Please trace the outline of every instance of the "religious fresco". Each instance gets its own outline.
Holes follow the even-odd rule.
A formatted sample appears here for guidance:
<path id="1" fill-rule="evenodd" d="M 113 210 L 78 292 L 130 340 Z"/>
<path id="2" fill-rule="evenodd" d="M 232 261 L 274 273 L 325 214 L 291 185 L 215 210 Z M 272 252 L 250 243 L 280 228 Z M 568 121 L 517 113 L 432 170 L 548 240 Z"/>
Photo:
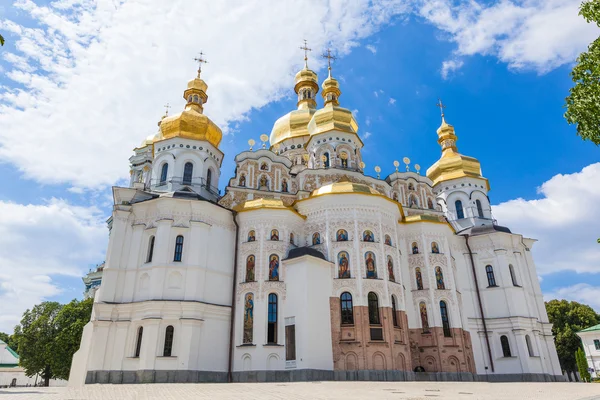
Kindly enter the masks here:
<path id="1" fill-rule="evenodd" d="M 290 244 L 294 245 L 294 236 L 293 232 L 290 232 Z"/>
<path id="2" fill-rule="evenodd" d="M 317 232 L 315 232 L 312 236 L 312 245 L 319 245 L 321 242 L 320 234 Z"/>
<path id="3" fill-rule="evenodd" d="M 246 268 L 246 282 L 254 282 L 255 280 L 255 255 L 251 255 L 247 257 Z"/>
<path id="4" fill-rule="evenodd" d="M 375 257 L 374 253 L 369 251 L 365 253 L 366 274 L 366 278 L 372 279 L 376 279 L 377 278 L 377 274 Z"/>
<path id="5" fill-rule="evenodd" d="M 246 176 L 244 174 L 240 174 L 242 175 L 240 176 L 238 185 L 241 187 L 245 187 L 246 185 Z"/>
<path id="6" fill-rule="evenodd" d="M 279 234 L 278 230 L 274 229 L 271 231 L 270 240 L 273 241 L 279 241 Z"/>
<path id="7" fill-rule="evenodd" d="M 429 198 L 428 201 L 428 208 L 430 209 L 434 209 L 433 202 L 431 198 Z"/>
<path id="8" fill-rule="evenodd" d="M 413 183 L 409 183 L 408 188 L 408 190 L 415 190 L 415 187 L 414 187 Z"/>
<path id="9" fill-rule="evenodd" d="M 252 242 L 256 240 L 255 236 L 255 232 L 254 230 L 250 230 L 248 233 L 247 241 L 250 242 Z"/>
<path id="10" fill-rule="evenodd" d="M 267 171 L 268 171 L 268 167 L 267 163 L 263 162 L 260 167 L 260 170 Z"/>
<path id="11" fill-rule="evenodd" d="M 443 275 L 441 268 L 439 266 L 435 268 L 435 272 L 437 288 L 442 290 L 446 288 L 445 287 Z"/>
<path id="12" fill-rule="evenodd" d="M 392 246 L 392 241 L 390 236 L 386 234 L 384 240 L 386 245 Z"/>
<path id="13" fill-rule="evenodd" d="M 350 273 L 349 264 L 349 254 L 345 251 L 343 251 L 338 254 L 338 278 L 343 279 L 349 278 L 351 277 Z"/>
<path id="14" fill-rule="evenodd" d="M 418 266 L 415 270 L 417 289 L 418 290 L 423 290 L 423 282 L 421 270 Z"/>
<path id="15" fill-rule="evenodd" d="M 363 233 L 363 241 L 366 242 L 374 242 L 374 234 L 369 230 L 365 230 Z"/>
<path id="16" fill-rule="evenodd" d="M 342 229 L 341 229 L 337 231 L 336 236 L 336 240 L 339 241 L 347 241 L 348 239 L 348 234 L 346 230 Z"/>
<path id="17" fill-rule="evenodd" d="M 393 199 L 394 201 L 398 201 L 398 196 L 396 192 L 394 192 L 393 195 Z"/>
<path id="18" fill-rule="evenodd" d="M 272 254 L 269 258 L 269 280 L 272 281 L 278 281 L 279 279 L 279 258 L 276 254 Z"/>
<path id="19" fill-rule="evenodd" d="M 284 192 L 288 192 L 288 184 L 286 179 L 283 179 L 282 182 L 282 186 L 281 191 Z"/>
<path id="20" fill-rule="evenodd" d="M 417 254 L 419 253 L 419 249 L 417 243 L 415 242 L 413 242 L 411 246 L 412 250 L 412 254 Z"/>
<path id="21" fill-rule="evenodd" d="M 417 196 L 411 195 L 409 198 L 409 207 L 414 208 L 414 207 L 418 207 L 418 201 L 416 197 Z"/>
<path id="22" fill-rule="evenodd" d="M 265 187 L 268 188 L 268 180 L 266 175 L 262 175 L 259 182 L 259 188 Z"/>
<path id="23" fill-rule="evenodd" d="M 243 341 L 244 344 L 251 344 L 253 341 L 253 317 L 254 297 L 252 293 L 248 293 L 245 297 L 244 310 L 244 318 Z"/>
<path id="24" fill-rule="evenodd" d="M 428 333 L 429 331 L 429 325 L 428 321 L 427 308 L 424 302 L 421 302 L 419 305 L 420 314 L 423 331 L 423 333 Z"/>
<path id="25" fill-rule="evenodd" d="M 436 242 L 432 242 L 431 247 L 431 252 L 435 254 L 437 254 L 441 251 L 439 251 L 439 247 L 437 243 Z"/>
<path id="26" fill-rule="evenodd" d="M 392 257 L 388 255 L 387 258 L 387 264 L 389 280 L 393 282 L 395 282 L 395 278 L 393 266 L 393 261 Z"/>

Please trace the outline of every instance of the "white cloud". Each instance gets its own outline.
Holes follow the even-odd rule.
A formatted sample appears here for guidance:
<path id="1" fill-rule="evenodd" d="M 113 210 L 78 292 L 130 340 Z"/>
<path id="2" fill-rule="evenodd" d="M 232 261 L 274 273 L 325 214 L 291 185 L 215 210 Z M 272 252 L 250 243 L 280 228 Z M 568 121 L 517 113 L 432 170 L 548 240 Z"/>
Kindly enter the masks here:
<path id="1" fill-rule="evenodd" d="M 396 103 L 396 99 L 392 98 L 389 98 L 388 104 L 389 103 L 390 105 L 394 105 Z"/>
<path id="2" fill-rule="evenodd" d="M 367 140 L 370 136 L 371 138 L 372 133 L 367 131 L 367 132 L 364 133 L 362 137 L 362 140 Z"/>
<path id="3" fill-rule="evenodd" d="M 500 225 L 508 226 L 512 231 L 540 240 L 532 247 L 539 275 L 568 270 L 583 272 L 600 273 L 600 245 L 596 242 L 600 235 L 600 206 L 600 162 L 585 167 L 582 171 L 573 174 L 557 175 L 542 184 L 538 191 L 542 198 L 533 200 L 516 199 L 494 206 L 493 212 Z"/>
<path id="4" fill-rule="evenodd" d="M 559 288 L 544 294 L 544 300 L 547 301 L 554 299 L 565 299 L 570 301 L 574 301 L 591 306 L 593 308 L 598 312 L 600 312 L 600 286 L 594 286 L 584 283 L 580 283 L 571 286 Z"/>
<path id="5" fill-rule="evenodd" d="M 379 95 L 378 91 L 374 91 L 373 93 L 376 98 L 380 96 Z"/>
<path id="6" fill-rule="evenodd" d="M 488 5 L 472 0 L 463 0 L 457 4 L 451 0 L 432 0 L 423 2 L 419 12 L 424 18 L 449 35 L 449 39 L 457 43 L 456 55 L 462 56 L 479 54 L 495 56 L 515 69 L 531 69 L 543 74 L 563 64 L 574 62 L 578 54 L 586 49 L 588 44 L 600 35 L 600 29 L 594 24 L 589 24 L 577 14 L 581 0 L 522 0 L 518 1 L 502 0 Z"/>
<path id="7" fill-rule="evenodd" d="M 38 6 L 30 0 L 19 0 L 14 5 L 39 25 L 31 28 L 6 20 L 0 22 L 3 34 L 16 44 L 16 54 L 4 53 L 8 78 L 14 80 L 12 87 L 0 87 L 0 158 L 17 166 L 25 176 L 46 183 L 68 183 L 74 187 L 102 188 L 128 175 L 127 161 L 133 148 L 145 137 L 154 132 L 164 104 L 170 102 L 175 110 L 183 108 L 182 92 L 188 80 L 194 77 L 196 66 L 192 59 L 202 49 L 210 61 L 202 73 L 209 86 L 209 100 L 205 113 L 225 129 L 227 123 L 242 119 L 253 108 L 259 108 L 290 93 L 293 86 L 293 75 L 302 63 L 302 53 L 298 48 L 305 37 L 313 50 L 308 63 L 313 69 L 321 68 L 320 49 L 330 45 L 342 56 L 397 14 L 407 12 L 409 0 L 380 0 L 346 3 L 311 0 L 288 2 L 273 0 L 240 0 L 224 2 L 133 0 L 127 2 L 72 0 Z"/>
<path id="8" fill-rule="evenodd" d="M 455 71 L 459 69 L 464 65 L 464 61 L 463 61 L 459 59 L 450 59 L 452 60 L 447 60 L 442 63 L 442 65 L 441 74 L 443 79 L 448 79 L 449 75 Z"/>
<path id="9" fill-rule="evenodd" d="M 370 44 L 365 46 L 367 50 L 368 50 L 374 54 L 378 53 L 377 52 L 377 48 L 373 45 Z"/>
<path id="10" fill-rule="evenodd" d="M 108 233 L 103 216 L 95 206 L 89 208 L 70 205 L 62 200 L 53 199 L 46 204 L 40 205 L 25 205 L 0 201 L 0 258 L 0 331 L 11 332 L 14 326 L 19 322 L 24 311 L 45 299 L 61 292 L 52 278 L 60 275 L 80 277 L 89 263 L 102 262 L 108 239 Z"/>

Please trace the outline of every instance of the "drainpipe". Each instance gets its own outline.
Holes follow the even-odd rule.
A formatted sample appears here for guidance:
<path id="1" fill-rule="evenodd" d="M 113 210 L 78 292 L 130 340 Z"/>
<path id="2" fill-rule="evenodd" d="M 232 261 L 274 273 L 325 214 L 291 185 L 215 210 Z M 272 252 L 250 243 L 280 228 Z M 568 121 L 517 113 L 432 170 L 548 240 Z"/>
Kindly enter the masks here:
<path id="1" fill-rule="evenodd" d="M 234 261 L 234 266 L 232 287 L 231 310 L 230 327 L 229 350 L 228 375 L 228 382 L 232 383 L 232 370 L 233 358 L 234 336 L 234 327 L 235 319 L 236 301 L 235 303 L 236 295 L 237 272 L 238 256 L 239 228 L 236 218 L 238 213 L 236 211 L 232 211 L 233 219 L 234 224 L 236 229 L 235 234 Z"/>
<path id="2" fill-rule="evenodd" d="M 494 373 L 494 365 L 490 343 L 487 329 L 481 297 L 477 276 L 475 265 L 472 252 L 469 243 L 469 234 L 464 235 L 465 239 L 466 246 L 468 250 L 474 279 L 477 296 L 479 308 L 483 325 L 488 354 L 491 370 Z"/>

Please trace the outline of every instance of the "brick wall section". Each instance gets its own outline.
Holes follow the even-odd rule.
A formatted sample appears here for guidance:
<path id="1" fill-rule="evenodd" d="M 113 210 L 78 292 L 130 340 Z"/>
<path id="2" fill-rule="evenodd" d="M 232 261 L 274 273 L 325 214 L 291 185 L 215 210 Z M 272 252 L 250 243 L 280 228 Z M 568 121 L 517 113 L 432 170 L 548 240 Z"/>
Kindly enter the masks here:
<path id="1" fill-rule="evenodd" d="M 452 338 L 444 338 L 442 328 L 437 327 L 431 328 L 431 333 L 423 334 L 421 329 L 407 329 L 408 323 L 405 311 L 396 311 L 399 327 L 393 327 L 392 310 L 388 307 L 380 307 L 381 328 L 383 329 L 383 341 L 372 341 L 370 335 L 370 329 L 367 306 L 354 306 L 354 325 L 341 325 L 340 298 L 330 297 L 330 304 L 334 370 L 396 370 L 413 371 L 415 367 L 422 366 L 428 372 L 474 372 L 471 342 L 469 334 L 461 329 L 452 329 Z"/>

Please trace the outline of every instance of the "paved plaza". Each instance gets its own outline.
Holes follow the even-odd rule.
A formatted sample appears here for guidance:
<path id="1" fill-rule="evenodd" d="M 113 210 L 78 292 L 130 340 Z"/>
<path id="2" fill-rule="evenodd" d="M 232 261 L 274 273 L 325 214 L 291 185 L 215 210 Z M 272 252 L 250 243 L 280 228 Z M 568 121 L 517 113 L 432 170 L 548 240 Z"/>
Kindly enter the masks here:
<path id="1" fill-rule="evenodd" d="M 213 399 L 303 399 L 308 400 L 323 399 L 332 400 L 373 399 L 459 399 L 463 400 L 486 399 L 501 400 L 505 399 L 582 400 L 600 399 L 600 384 L 560 383 L 474 383 L 452 382 L 302 382 L 298 383 L 255 383 L 233 384 L 163 384 L 141 385 L 89 385 L 82 388 L 32 388 L 0 389 L 0 400 L 25 400 L 29 399 L 44 400 L 160 400 Z"/>

